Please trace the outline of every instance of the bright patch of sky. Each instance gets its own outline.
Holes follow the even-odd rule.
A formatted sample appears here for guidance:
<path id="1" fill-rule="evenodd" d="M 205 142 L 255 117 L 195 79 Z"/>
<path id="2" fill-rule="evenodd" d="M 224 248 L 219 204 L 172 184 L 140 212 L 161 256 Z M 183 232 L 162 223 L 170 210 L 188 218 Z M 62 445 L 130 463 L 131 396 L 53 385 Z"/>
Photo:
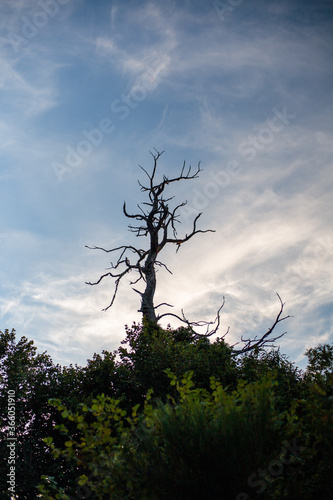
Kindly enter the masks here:
<path id="1" fill-rule="evenodd" d="M 189 200 L 183 215 L 183 234 L 190 230 L 193 219 L 201 210 L 200 229 L 213 228 L 217 232 L 198 235 L 179 250 L 166 251 L 164 261 L 174 274 L 159 270 L 156 302 L 171 302 L 176 313 L 182 309 L 191 321 L 213 319 L 224 295 L 226 301 L 222 314 L 221 335 L 230 325 L 229 342 L 263 333 L 273 322 L 279 310 L 278 292 L 285 303 L 285 313 L 294 316 L 282 323 L 278 333 L 288 332 L 280 341 L 281 350 L 300 366 L 304 366 L 304 349 L 333 340 L 332 324 L 333 244 L 332 224 L 333 8 L 332 1 L 265 0 L 185 1 L 172 1 L 2 0 L 0 8 L 0 121 L 1 211 L 0 244 L 1 273 L 0 294 L 1 330 L 15 328 L 18 335 L 34 340 L 40 352 L 46 350 L 55 362 L 83 364 L 97 352 L 116 349 L 125 335 L 124 325 L 140 320 L 139 297 L 126 282 L 122 283 L 114 306 L 105 313 L 100 310 L 109 304 L 114 290 L 111 279 L 94 288 L 84 283 L 98 278 L 110 264 L 109 255 L 86 249 L 85 244 L 110 248 L 134 241 L 121 210 L 125 200 L 130 211 L 144 198 L 136 181 L 144 175 L 138 164 L 149 170 L 153 162 L 148 150 L 166 150 L 159 163 L 160 174 L 178 175 L 184 160 L 195 167 L 200 160 L 203 170 L 199 179 L 176 186 L 177 201 Z"/>

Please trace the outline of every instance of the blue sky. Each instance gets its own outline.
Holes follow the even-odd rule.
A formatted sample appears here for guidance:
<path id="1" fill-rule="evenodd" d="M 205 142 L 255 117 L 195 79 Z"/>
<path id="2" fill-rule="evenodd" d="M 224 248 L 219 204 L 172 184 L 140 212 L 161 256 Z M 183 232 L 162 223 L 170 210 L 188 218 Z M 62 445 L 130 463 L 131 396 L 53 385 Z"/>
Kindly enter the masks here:
<path id="1" fill-rule="evenodd" d="M 184 160 L 195 167 L 200 160 L 203 170 L 199 179 L 177 185 L 173 192 L 179 201 L 188 200 L 187 210 L 182 213 L 184 233 L 191 228 L 191 220 L 201 210 L 200 229 L 213 228 L 217 232 L 196 236 L 176 253 L 174 248 L 165 251 L 164 260 L 174 275 L 159 270 L 156 302 L 173 302 L 175 313 L 182 309 L 191 320 L 212 319 L 225 295 L 221 334 L 230 326 L 229 343 L 234 343 L 243 335 L 263 333 L 273 322 L 279 309 L 278 292 L 286 303 L 285 312 L 294 316 L 282 324 L 279 332 L 288 331 L 280 342 L 281 350 L 300 366 L 304 366 L 304 349 L 332 340 L 332 300 L 333 264 L 332 203 L 333 5 L 331 1 L 261 1 L 231 0 L 224 2 L 174 1 L 2 0 L 0 8 L 1 49 L 0 62 L 0 123 L 1 211 L 0 244 L 1 273 L 0 294 L 1 330 L 11 328 L 35 341 L 39 351 L 47 350 L 55 362 L 84 364 L 97 351 L 116 349 L 125 335 L 124 325 L 140 320 L 138 295 L 124 281 L 113 308 L 101 313 L 112 297 L 113 281 L 92 288 L 84 282 L 96 280 L 109 265 L 108 255 L 87 249 L 85 245 L 112 247 L 134 242 L 121 209 L 126 200 L 129 210 L 144 199 L 136 181 L 143 176 L 138 164 L 149 170 L 153 162 L 148 150 L 166 150 L 160 161 L 160 174 L 178 175 Z"/>

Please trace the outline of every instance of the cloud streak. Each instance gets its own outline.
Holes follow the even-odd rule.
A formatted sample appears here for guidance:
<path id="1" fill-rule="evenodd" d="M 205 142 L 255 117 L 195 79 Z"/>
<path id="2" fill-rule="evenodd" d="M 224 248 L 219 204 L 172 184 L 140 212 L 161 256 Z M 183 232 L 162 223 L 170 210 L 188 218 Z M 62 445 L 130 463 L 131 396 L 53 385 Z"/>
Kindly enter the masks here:
<path id="1" fill-rule="evenodd" d="M 231 2 L 222 22 L 212 3 L 186 2 L 89 2 L 85 0 L 1 2 L 0 25 L 1 34 L 0 119 L 1 210 L 0 255 L 2 270 L 0 305 L 3 329 L 15 327 L 19 334 L 34 339 L 40 350 L 47 349 L 57 363 L 82 363 L 96 351 L 116 348 L 124 334 L 123 325 L 139 319 L 137 294 L 124 284 L 111 311 L 101 312 L 114 293 L 111 280 L 101 288 L 83 285 L 110 265 L 101 255 L 92 255 L 83 245 L 95 244 L 110 248 L 131 241 L 121 209 L 124 200 L 133 206 L 144 200 L 136 181 L 141 176 L 138 164 L 150 169 L 149 148 L 167 149 L 159 168 L 167 175 L 177 174 L 184 161 L 195 166 L 201 159 L 203 172 L 195 182 L 174 188 L 177 200 L 189 200 L 182 227 L 185 233 L 198 211 L 203 211 L 200 227 L 216 229 L 216 233 L 194 238 L 177 253 L 167 252 L 164 260 L 174 274 L 158 272 L 157 302 L 172 301 L 175 313 L 183 309 L 192 320 L 213 319 L 224 295 L 227 299 L 222 315 L 222 334 L 230 325 L 230 341 L 237 341 L 241 334 L 257 334 L 270 325 L 278 309 L 277 291 L 286 303 L 286 312 L 294 317 L 282 326 L 289 332 L 281 341 L 282 350 L 302 365 L 304 349 L 332 339 L 332 167 L 332 37 L 330 5 L 297 2 Z M 9 31 L 23 37 L 23 19 L 40 24 L 38 31 L 15 50 L 7 36 Z"/>

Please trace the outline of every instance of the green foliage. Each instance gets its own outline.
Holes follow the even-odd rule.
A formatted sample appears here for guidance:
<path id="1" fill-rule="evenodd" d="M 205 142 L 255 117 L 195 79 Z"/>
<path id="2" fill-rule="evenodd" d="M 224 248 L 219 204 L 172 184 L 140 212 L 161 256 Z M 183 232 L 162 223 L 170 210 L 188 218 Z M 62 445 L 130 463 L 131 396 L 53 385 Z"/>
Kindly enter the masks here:
<path id="1" fill-rule="evenodd" d="M 305 376 L 310 380 L 316 382 L 322 386 L 332 385 L 333 363 L 333 343 L 331 344 L 326 344 L 317 346 L 317 347 L 308 349 L 305 354 L 307 355 L 308 359 L 308 364 Z"/>
<path id="2" fill-rule="evenodd" d="M 289 405 L 292 400 L 303 397 L 302 375 L 300 370 L 292 363 L 288 359 L 285 355 L 281 354 L 279 349 L 273 349 L 269 351 L 262 349 L 255 349 L 237 359 L 238 376 L 250 382 L 258 381 L 270 374 L 274 374 L 274 377 L 278 384 L 275 391 L 278 405 L 282 409 Z"/>
<path id="3" fill-rule="evenodd" d="M 180 382 L 168 369 L 167 375 L 171 380 L 171 386 L 176 388 L 176 397 L 169 397 L 168 403 L 152 402 L 150 390 L 145 400 L 143 413 L 139 418 L 136 406 L 130 416 L 120 409 L 118 401 L 101 395 L 89 405 L 81 406 L 81 412 L 72 414 L 58 401 L 52 402 L 67 420 L 75 422 L 80 433 L 78 439 L 66 441 L 62 450 L 50 443 L 53 454 L 73 461 L 76 467 L 82 467 L 81 484 L 85 484 L 99 499 L 186 498 L 229 498 L 245 487 L 248 476 L 254 468 L 259 466 L 276 452 L 280 444 L 281 427 L 284 416 L 277 413 L 274 408 L 273 381 L 269 379 L 253 384 L 239 383 L 237 389 L 229 394 L 223 388 L 212 376 L 209 390 L 195 387 L 192 379 L 193 373 L 187 373 Z M 60 487 L 55 489 L 63 500 L 67 499 L 66 494 L 73 494 L 69 489 L 66 493 Z M 51 486 L 44 485 L 39 488 L 46 499 Z M 57 428 L 68 436 L 68 429 L 63 425 Z"/>
<path id="4" fill-rule="evenodd" d="M 309 361 L 304 377 L 303 385 L 307 389 L 302 392 L 307 396 L 299 402 L 298 413 L 299 418 L 297 429 L 300 443 L 302 447 L 301 457 L 303 461 L 303 465 L 292 478 L 289 488 L 291 492 L 302 493 L 303 500 L 310 500 L 314 498 L 329 498 L 333 490 L 333 344 L 324 344 L 306 351 Z"/>
<path id="5" fill-rule="evenodd" d="M 46 353 L 38 354 L 33 343 L 24 337 L 16 341 L 15 330 L 0 332 L 0 499 L 11 499 L 7 487 L 8 461 L 7 439 L 9 430 L 8 407 L 8 391 L 15 391 L 16 442 L 16 495 L 21 499 L 41 498 L 70 500 L 81 498 L 97 499 L 230 498 L 238 500 L 253 498 L 276 500 L 283 498 L 308 500 L 330 497 L 333 486 L 333 374 L 333 345 L 326 344 L 307 350 L 309 362 L 304 374 L 277 350 L 255 350 L 240 357 L 232 357 L 230 348 L 221 338 L 212 342 L 204 338 L 196 338 L 190 328 L 164 329 L 154 326 L 133 324 L 118 351 L 95 354 L 85 367 L 55 365 Z"/>
<path id="6" fill-rule="evenodd" d="M 302 500 L 314 500 L 318 498 L 331 498 L 333 487 L 333 405 L 326 392 L 316 384 L 308 386 L 307 399 L 297 401 L 295 416 L 296 420 L 287 434 L 297 440 L 298 458 L 297 462 L 287 468 L 285 474 L 277 480 L 278 494 L 270 497 L 275 499 L 286 498 L 302 498 Z M 332 384 L 329 390 L 333 389 Z"/>
<path id="7" fill-rule="evenodd" d="M 170 373 L 171 383 L 176 385 L 180 402 L 172 401 L 164 405 L 160 404 L 146 412 L 146 419 L 141 426 L 137 443 L 137 453 L 141 453 L 141 464 L 140 477 L 144 479 L 144 491 L 151 492 L 149 498 L 180 498 L 184 499 L 205 498 L 233 498 L 245 487 L 248 476 L 255 467 L 259 467 L 267 457 L 271 457 L 278 448 L 280 441 L 281 416 L 277 414 L 274 408 L 274 395 L 272 390 L 275 384 L 272 380 L 265 380 L 252 385 L 240 380 L 236 390 L 229 393 L 212 377 L 210 391 L 194 387 L 191 373 L 187 374 L 180 382 Z M 127 464 L 132 462 L 127 456 Z M 134 459 L 134 470 L 137 463 Z"/>
<path id="8" fill-rule="evenodd" d="M 70 366 L 65 369 L 53 364 L 51 358 L 46 353 L 38 354 L 33 342 L 23 337 L 16 342 L 15 330 L 0 332 L 0 456 L 0 491 L 8 492 L 7 476 L 9 468 L 7 443 L 8 427 L 8 390 L 15 391 L 15 412 L 16 458 L 15 462 L 16 474 L 16 492 L 21 500 L 35 498 L 36 488 L 42 474 L 48 474 L 61 480 L 76 484 L 76 474 L 62 457 L 56 460 L 42 439 L 54 434 L 54 426 L 61 423 L 62 418 L 54 407 L 47 404 L 50 397 L 60 398 L 69 408 L 74 410 L 80 402 L 91 399 L 91 396 L 104 390 L 107 394 L 113 394 L 114 361 L 115 355 L 103 350 L 103 356 L 95 355 L 93 359 L 88 361 L 87 367 L 83 368 Z M 64 442 L 63 436 L 53 436 L 60 447 Z M 75 434 L 76 428 L 72 423 L 71 432 Z M 6 492 L 2 498 L 10 498 Z"/>
<path id="9" fill-rule="evenodd" d="M 41 438 L 53 432 L 53 426 L 55 415 L 48 404 L 49 395 L 56 392 L 61 371 L 59 366 L 54 366 L 51 359 L 46 353 L 37 354 L 33 342 L 23 337 L 17 343 L 15 339 L 15 330 L 6 330 L 0 333 L 0 401 L 0 433 L 1 437 L 0 444 L 0 491 L 3 491 L 4 498 L 9 498 L 7 481 L 8 467 L 8 457 L 7 438 L 9 430 L 8 409 L 8 391 L 12 391 L 14 403 L 13 410 L 15 414 L 15 428 L 13 432 L 16 438 L 15 445 L 16 493 L 20 499 L 30 499 L 35 497 L 35 487 L 45 466 L 58 475 L 61 471 L 61 464 L 55 462 Z"/>
<path id="10" fill-rule="evenodd" d="M 209 381 L 211 376 L 215 376 L 223 385 L 235 387 L 237 381 L 236 362 L 231 356 L 231 348 L 220 338 L 211 344 L 207 338 L 195 338 L 192 331 L 187 328 L 180 328 L 174 331 L 169 328 L 165 331 L 161 328 L 146 325 L 142 326 L 134 324 L 131 329 L 126 327 L 126 337 L 121 346 L 118 350 L 120 361 L 117 368 L 119 393 L 116 395 L 121 398 L 128 409 L 134 404 L 142 401 L 149 388 L 153 388 L 155 397 L 165 400 L 170 388 L 168 378 L 164 370 L 169 369 L 179 377 L 188 371 L 193 371 L 193 379 L 198 387 L 209 388 Z"/>
<path id="11" fill-rule="evenodd" d="M 89 404 L 81 404 L 78 412 L 72 413 L 57 399 L 50 400 L 50 404 L 56 408 L 64 419 L 75 424 L 77 429 L 76 439 L 64 424 L 57 425 L 56 429 L 66 437 L 63 448 L 56 447 L 51 436 L 43 441 L 49 445 L 55 458 L 62 457 L 71 462 L 78 475 L 76 485 L 70 484 L 65 487 L 58 487 L 54 479 L 47 476 L 43 477 L 45 484 L 39 486 L 39 490 L 43 494 L 43 498 L 47 498 L 52 491 L 57 493 L 60 499 L 67 500 L 72 495 L 83 494 L 83 489 L 90 494 L 93 490 L 97 498 L 104 498 L 104 495 L 110 495 L 114 490 L 114 481 L 110 474 L 115 464 L 122 454 L 122 443 L 126 440 L 129 433 L 133 430 L 138 418 L 136 412 L 138 407 L 134 408 L 130 417 L 126 417 L 126 411 L 119 407 L 119 400 L 112 399 L 102 394 L 95 399 Z"/>

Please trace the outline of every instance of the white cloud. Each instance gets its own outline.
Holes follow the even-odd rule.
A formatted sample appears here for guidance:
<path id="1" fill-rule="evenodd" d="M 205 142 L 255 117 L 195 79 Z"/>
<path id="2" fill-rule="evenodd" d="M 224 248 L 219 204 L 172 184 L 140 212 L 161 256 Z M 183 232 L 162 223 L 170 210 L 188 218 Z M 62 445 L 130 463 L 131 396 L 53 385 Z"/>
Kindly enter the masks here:
<path id="1" fill-rule="evenodd" d="M 311 342 L 331 338 L 329 303 L 333 277 L 331 214 L 332 167 L 332 142 L 330 72 L 331 35 L 324 18 L 316 22 L 293 21 L 294 3 L 257 2 L 250 8 L 243 2 L 222 24 L 212 5 L 145 2 L 139 5 L 133 2 L 95 3 L 71 2 L 16 55 L 6 37 L 7 30 L 20 30 L 21 16 L 32 16 L 37 3 L 4 0 L 1 5 L 2 48 L 0 86 L 3 96 L 0 129 L 2 140 L 0 151 L 3 209 L 0 241 L 3 270 L 1 309 L 4 320 L 23 334 L 33 337 L 40 349 L 47 349 L 57 362 L 83 361 L 101 348 L 116 348 L 124 334 L 123 323 L 138 319 L 139 297 L 124 283 L 113 309 L 101 314 L 113 294 L 112 280 L 103 287 L 87 287 L 83 282 L 98 276 L 109 263 L 102 255 L 86 256 L 83 244 L 110 245 L 127 242 L 126 219 L 120 219 L 122 199 L 134 206 L 143 194 L 136 192 L 137 164 L 149 165 L 149 148 L 167 149 L 160 166 L 169 174 L 177 172 L 184 159 L 193 164 L 202 159 L 204 171 L 194 183 L 176 187 L 174 193 L 191 206 L 200 192 L 203 213 L 199 226 L 217 228 L 216 234 L 199 235 L 181 248 L 177 255 L 168 252 L 164 259 L 175 275 L 159 271 L 156 302 L 172 301 L 178 314 L 183 306 L 190 319 L 212 319 L 225 294 L 226 303 L 222 313 L 222 334 L 230 324 L 230 339 L 236 341 L 243 332 L 263 331 L 274 319 L 279 307 L 276 291 L 286 302 L 286 313 L 296 316 L 283 325 L 289 332 L 281 344 L 298 359 Z M 117 129 L 59 184 L 52 169 L 52 161 L 64 161 L 67 146 L 74 148 L 84 139 L 81 130 L 95 128 L 104 116 L 113 120 Z M 249 162 L 240 145 L 259 136 L 274 114 L 274 107 L 282 112 L 284 106 L 294 117 L 291 123 L 255 150 L 255 157 Z M 153 71 L 158 85 L 123 120 L 111 113 L 110 104 L 123 93 L 136 92 Z M 213 192 L 213 176 L 222 171 L 229 172 L 229 181 Z M 242 170 L 235 175 L 226 170 L 229 161 L 238 161 Z M 191 228 L 189 217 L 179 231 Z"/>

